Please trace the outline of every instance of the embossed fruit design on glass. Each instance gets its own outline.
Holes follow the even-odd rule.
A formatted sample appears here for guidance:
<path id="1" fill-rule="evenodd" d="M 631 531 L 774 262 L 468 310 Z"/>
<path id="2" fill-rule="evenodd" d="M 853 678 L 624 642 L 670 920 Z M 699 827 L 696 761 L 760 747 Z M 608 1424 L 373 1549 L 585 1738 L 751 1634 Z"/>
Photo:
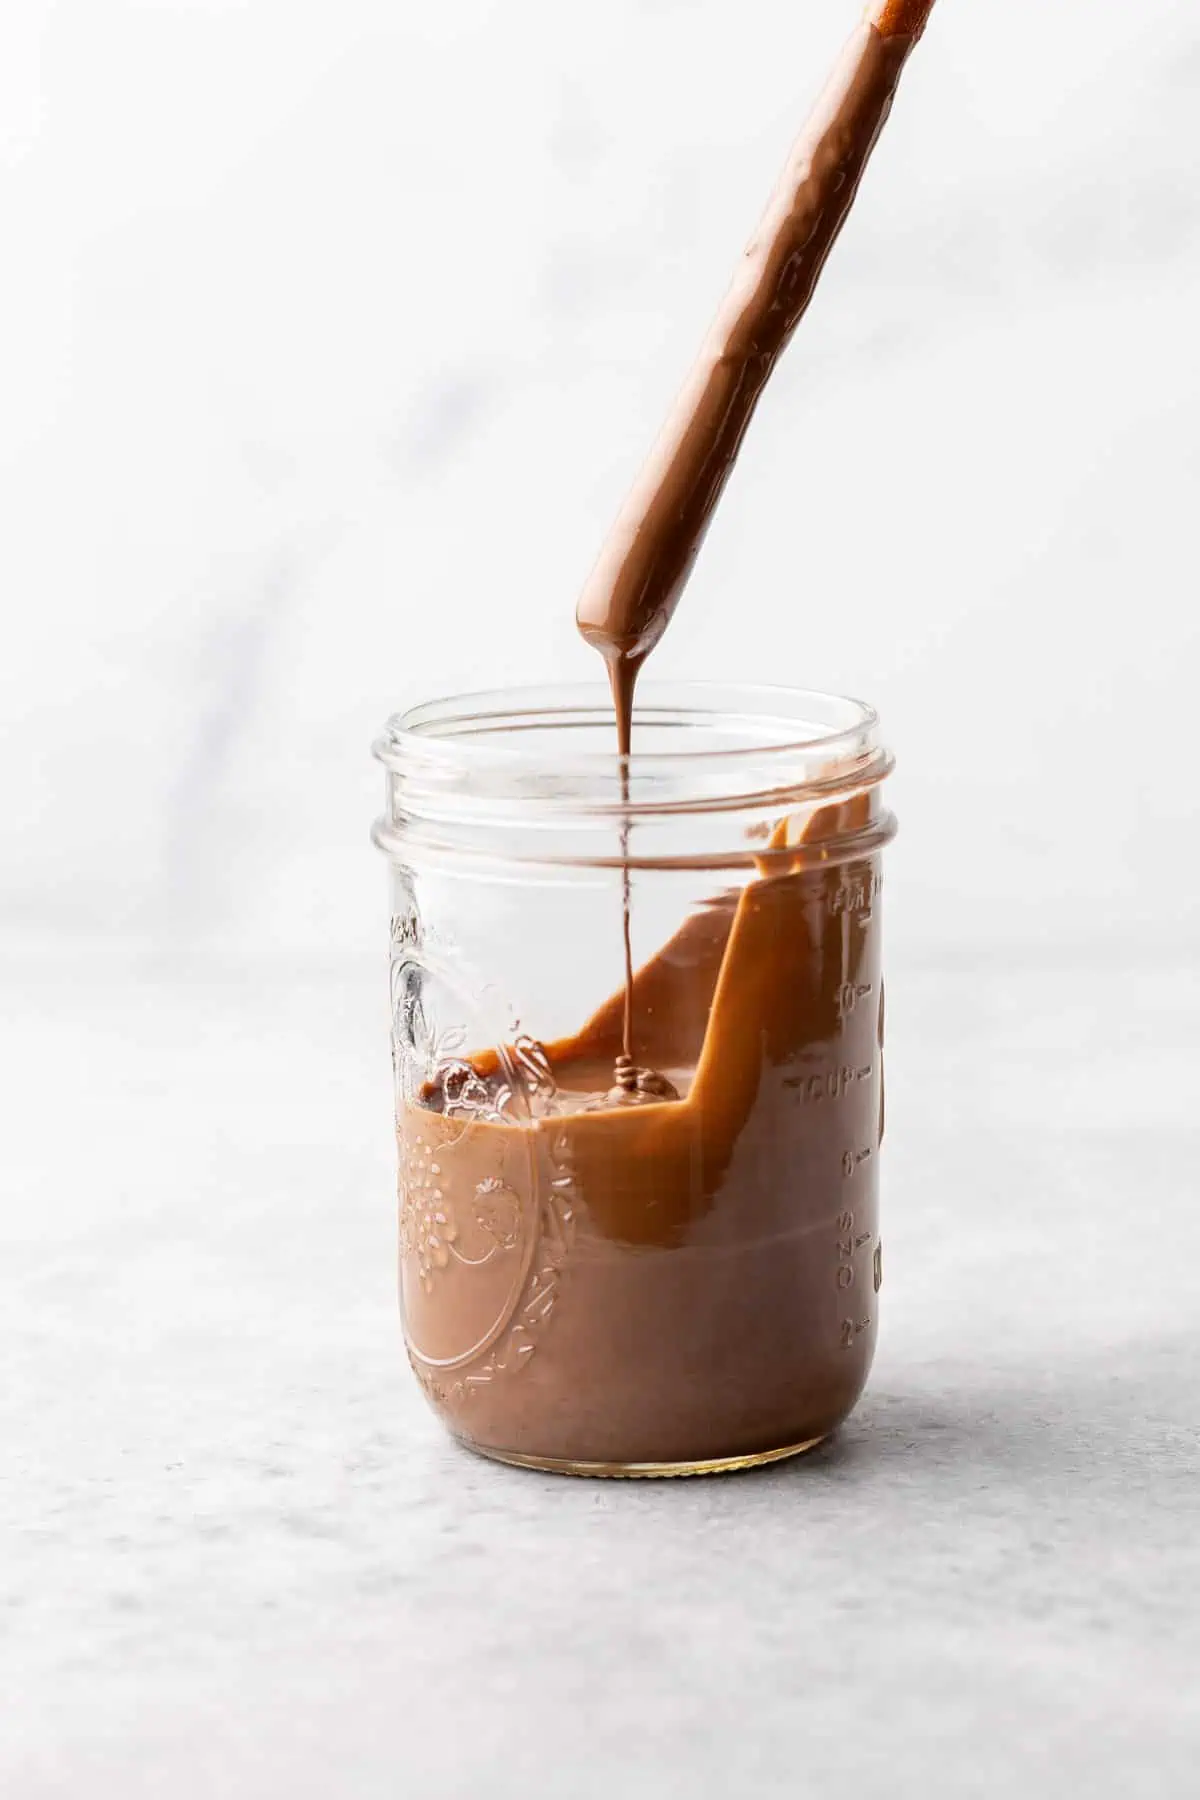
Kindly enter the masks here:
<path id="1" fill-rule="evenodd" d="M 389 862 L 401 1307 L 410 1363 L 430 1403 L 466 1446 L 505 1461 L 586 1475 L 680 1474 L 748 1466 L 811 1449 L 847 1416 L 863 1389 L 875 1346 L 882 1276 L 877 1187 L 884 1122 L 881 852 L 895 830 L 881 795 L 891 765 L 872 710 L 856 702 L 789 690 L 646 685 L 624 792 L 608 702 L 600 689 L 532 689 L 438 702 L 391 719 L 375 750 L 386 770 L 386 807 L 374 833 Z M 628 918 L 633 975 L 625 981 L 624 919 Z"/>

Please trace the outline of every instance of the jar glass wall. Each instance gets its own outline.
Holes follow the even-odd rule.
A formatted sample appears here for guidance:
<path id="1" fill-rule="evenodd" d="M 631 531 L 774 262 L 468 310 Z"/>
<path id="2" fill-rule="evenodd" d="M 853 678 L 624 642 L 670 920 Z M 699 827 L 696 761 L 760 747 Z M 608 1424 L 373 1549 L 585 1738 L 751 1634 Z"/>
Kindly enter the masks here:
<path id="1" fill-rule="evenodd" d="M 640 690 L 627 799 L 623 799 L 611 709 L 598 689 L 536 689 L 442 701 L 393 719 L 375 749 L 386 770 L 386 808 L 374 832 L 390 866 L 392 1023 L 399 1164 L 401 1305 L 410 1360 L 426 1394 L 451 1430 L 471 1447 L 507 1460 L 591 1473 L 675 1473 L 765 1461 L 820 1442 L 851 1410 L 865 1382 L 875 1344 L 882 1267 L 877 1194 L 883 1112 L 880 855 L 895 828 L 880 793 L 891 766 L 869 707 L 796 691 L 643 684 Z M 666 1077 L 678 1099 L 645 1093 L 636 1107 L 608 1104 L 624 1030 L 622 898 L 628 880 L 634 965 L 631 1021 L 635 1062 Z"/>

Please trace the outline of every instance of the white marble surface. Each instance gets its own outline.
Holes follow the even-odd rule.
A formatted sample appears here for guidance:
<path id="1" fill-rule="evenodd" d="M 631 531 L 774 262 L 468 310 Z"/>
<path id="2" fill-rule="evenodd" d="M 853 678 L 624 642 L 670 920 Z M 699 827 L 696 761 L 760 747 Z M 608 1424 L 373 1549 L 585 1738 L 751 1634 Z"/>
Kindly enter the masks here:
<path id="1" fill-rule="evenodd" d="M 806 1462 L 744 1478 L 645 1486 L 575 1483 L 503 1471 L 453 1449 L 420 1403 L 400 1351 L 393 1301 L 393 1208 L 384 984 L 379 963 L 312 966 L 174 962 L 5 968 L 0 1080 L 41 1096 L 6 1121 L 12 1200 L 0 1213 L 5 1374 L 0 1397 L 0 1786 L 6 1800 L 87 1794 L 266 1800 L 275 1796 L 700 1795 L 1010 1796 L 1017 1792 L 1169 1800 L 1194 1794 L 1200 1744 L 1200 1343 L 1197 1338 L 1200 980 L 1169 968 L 1018 967 L 991 975 L 893 969 L 885 1203 L 886 1325 L 870 1396 L 835 1448 Z"/>

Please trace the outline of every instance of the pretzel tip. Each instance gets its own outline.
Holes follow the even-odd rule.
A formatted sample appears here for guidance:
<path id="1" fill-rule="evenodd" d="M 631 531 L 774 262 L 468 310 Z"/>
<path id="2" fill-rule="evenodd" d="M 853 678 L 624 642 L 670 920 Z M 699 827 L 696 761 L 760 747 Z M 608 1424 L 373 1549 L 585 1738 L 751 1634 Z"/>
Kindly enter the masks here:
<path id="1" fill-rule="evenodd" d="M 923 31 L 933 7 L 934 0 L 872 0 L 867 13 L 868 20 L 884 38 L 902 36 L 916 39 Z"/>

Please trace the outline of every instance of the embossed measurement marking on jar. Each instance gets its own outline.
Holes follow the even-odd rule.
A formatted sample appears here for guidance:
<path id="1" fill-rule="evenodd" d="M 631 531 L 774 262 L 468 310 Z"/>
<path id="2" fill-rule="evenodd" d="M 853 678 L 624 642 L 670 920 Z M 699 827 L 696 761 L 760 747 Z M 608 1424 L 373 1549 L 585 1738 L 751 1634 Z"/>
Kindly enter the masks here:
<path id="1" fill-rule="evenodd" d="M 871 1317 L 868 1316 L 856 1322 L 853 1318 L 842 1320 L 841 1331 L 841 1346 L 844 1350 L 853 1348 L 856 1337 L 868 1330 L 872 1322 Z"/>
<path id="2" fill-rule="evenodd" d="M 874 993 L 874 984 L 869 982 L 857 984 L 847 982 L 838 990 L 837 1007 L 839 1022 L 844 1024 L 860 1004 Z"/>
<path id="3" fill-rule="evenodd" d="M 881 892 L 882 881 L 879 872 L 872 872 L 866 875 L 853 876 L 844 874 L 828 898 L 827 904 L 830 915 L 834 917 L 850 916 L 860 928 L 866 929 L 872 921 L 874 904 Z"/>
<path id="4" fill-rule="evenodd" d="M 873 1154 L 872 1148 L 866 1147 L 861 1149 L 848 1149 L 843 1155 L 841 1163 L 842 1174 L 845 1179 L 851 1179 L 863 1164 L 871 1158 Z"/>
<path id="5" fill-rule="evenodd" d="M 855 1253 L 872 1240 L 872 1231 L 855 1232 L 855 1215 L 847 1210 L 840 1215 L 838 1223 L 839 1229 L 838 1248 L 840 1256 L 849 1262 Z"/>
<path id="6" fill-rule="evenodd" d="M 803 1102 L 841 1101 L 855 1085 L 869 1080 L 873 1073 L 873 1063 L 856 1067 L 845 1065 L 825 1073 L 811 1076 L 795 1076 L 786 1078 L 784 1085 L 798 1091 Z"/>
<path id="7" fill-rule="evenodd" d="M 843 1291 L 853 1286 L 855 1275 L 852 1260 L 854 1249 L 854 1213 L 845 1210 L 838 1218 L 839 1237 L 836 1243 L 840 1260 L 836 1274 L 836 1282 L 839 1290 Z"/>
<path id="8" fill-rule="evenodd" d="M 848 1293 L 855 1285 L 856 1274 L 853 1259 L 857 1252 L 870 1242 L 873 1234 L 869 1231 L 857 1231 L 855 1213 L 848 1209 L 840 1214 L 837 1221 L 838 1232 L 837 1249 L 839 1259 L 835 1279 L 839 1294 Z M 871 1326 L 871 1319 L 869 1315 L 861 1319 L 847 1318 L 841 1322 L 841 1346 L 845 1349 L 852 1348 L 856 1339 Z"/>

